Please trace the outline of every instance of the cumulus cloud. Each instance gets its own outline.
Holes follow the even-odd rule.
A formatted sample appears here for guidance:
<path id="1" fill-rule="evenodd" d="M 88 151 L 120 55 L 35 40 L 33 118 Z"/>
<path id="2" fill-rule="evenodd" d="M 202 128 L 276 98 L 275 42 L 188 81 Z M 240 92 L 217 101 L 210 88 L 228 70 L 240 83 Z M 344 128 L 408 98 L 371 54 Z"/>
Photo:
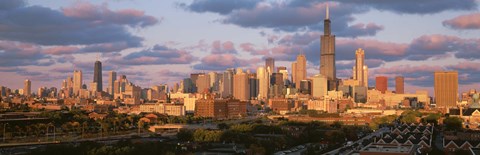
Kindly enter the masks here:
<path id="1" fill-rule="evenodd" d="M 0 41 L 0 66 L 26 66 L 30 65 L 43 66 L 47 66 L 51 65 L 55 62 L 49 58 L 52 58 L 47 55 L 43 54 L 40 47 L 34 44 L 25 43 L 8 41 Z"/>
<path id="2" fill-rule="evenodd" d="M 63 11 L 55 10 L 40 6 L 28 6 L 23 3 L 10 8 L 0 12 L 0 25 L 3 25 L 0 29 L 0 39 L 33 43 L 43 45 L 81 45 L 96 44 L 118 42 L 126 42 L 131 45 L 139 45 L 143 39 L 140 37 L 132 35 L 125 26 L 136 27 L 144 27 L 152 25 L 159 22 L 154 17 L 145 15 L 143 12 L 132 10 L 126 10 L 114 11 L 110 10 L 105 6 L 97 6 L 87 3 L 80 4 L 82 5 L 63 8 Z"/>
<path id="3" fill-rule="evenodd" d="M 480 29 L 480 13 L 473 13 L 471 14 L 463 15 L 456 17 L 452 19 L 446 20 L 442 22 L 444 26 L 446 26 L 455 29 Z"/>
<path id="4" fill-rule="evenodd" d="M 193 68 L 199 70 L 224 70 L 228 68 L 247 67 L 260 61 L 260 59 L 242 59 L 232 54 L 212 54 L 207 56 L 206 56 L 201 59 L 201 63 L 199 64 L 194 65 Z"/>
<path id="5" fill-rule="evenodd" d="M 163 45 L 155 45 L 153 48 L 131 53 L 123 56 L 112 58 L 106 61 L 116 64 L 125 65 L 152 65 L 173 64 L 188 64 L 197 59 L 197 58 L 190 54 L 191 53 L 184 50 L 181 50 L 167 47 Z"/>
<path id="6" fill-rule="evenodd" d="M 460 58 L 471 59 L 480 57 L 480 39 L 465 39 L 453 36 L 434 34 L 435 35 L 424 35 L 420 37 L 413 40 L 408 48 L 408 59 L 415 60 L 422 60 L 449 52 L 455 52 L 455 57 Z"/>
<path id="7" fill-rule="evenodd" d="M 247 9 L 252 8 L 262 1 L 263 0 L 227 0 L 229 1 L 221 0 L 195 0 L 190 4 L 180 3 L 179 6 L 184 8 L 185 9 L 195 12 L 203 13 L 204 12 L 212 12 L 220 14 L 226 14 L 230 13 L 234 10 L 239 9 Z"/>
<path id="8" fill-rule="evenodd" d="M 214 54 L 225 54 L 229 53 L 232 54 L 236 54 L 237 52 L 237 50 L 235 48 L 234 43 L 230 41 L 226 41 L 222 43 L 221 41 L 214 41 L 211 46 L 211 52 Z"/>

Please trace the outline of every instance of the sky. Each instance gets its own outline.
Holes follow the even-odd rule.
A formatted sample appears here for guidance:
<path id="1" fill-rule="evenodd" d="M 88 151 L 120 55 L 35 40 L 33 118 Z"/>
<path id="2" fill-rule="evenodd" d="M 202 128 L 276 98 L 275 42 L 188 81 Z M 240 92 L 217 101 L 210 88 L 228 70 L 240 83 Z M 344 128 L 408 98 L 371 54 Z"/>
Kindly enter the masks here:
<path id="1" fill-rule="evenodd" d="M 33 91 L 40 87 L 61 87 L 61 81 L 72 75 L 74 69 L 82 70 L 84 81 L 88 87 L 93 78 L 94 61 L 101 60 L 103 65 L 103 84 L 107 85 L 108 71 L 116 71 L 118 75 L 126 75 L 131 82 L 142 87 L 148 87 L 161 84 L 173 84 L 193 73 L 214 71 L 221 72 L 228 68 L 243 68 L 255 72 L 256 67 L 263 66 L 266 57 L 273 57 L 276 61 L 276 66 L 286 66 L 290 72 L 292 62 L 298 54 L 305 54 L 307 58 L 308 76 L 319 74 L 320 43 L 326 6 L 329 6 L 332 32 L 336 37 L 336 55 L 337 77 L 345 79 L 351 77 L 351 69 L 354 64 L 355 50 L 361 48 L 365 50 L 366 63 L 369 68 L 369 85 L 374 86 L 376 76 L 389 76 L 389 88 L 394 89 L 394 76 L 405 76 L 405 91 L 413 93 L 417 90 L 429 90 L 431 95 L 433 91 L 433 71 L 456 70 L 459 74 L 460 92 L 480 87 L 480 23 L 479 0 L 383 0 L 340 0 L 336 1 L 302 0 L 192 0 L 179 1 L 167 0 L 156 1 L 122 0 L 105 1 L 97 0 L 60 0 L 0 1 L 0 85 L 15 89 L 23 88 L 23 80 L 31 79 Z"/>

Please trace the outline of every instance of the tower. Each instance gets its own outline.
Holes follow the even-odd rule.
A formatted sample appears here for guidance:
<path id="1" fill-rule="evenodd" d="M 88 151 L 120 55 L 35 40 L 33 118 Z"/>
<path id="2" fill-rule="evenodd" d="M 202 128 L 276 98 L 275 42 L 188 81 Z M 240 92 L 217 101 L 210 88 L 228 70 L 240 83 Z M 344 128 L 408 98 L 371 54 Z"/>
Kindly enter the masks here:
<path id="1" fill-rule="evenodd" d="M 300 81 L 305 80 L 306 78 L 306 60 L 305 55 L 301 54 L 297 56 L 297 60 L 294 66 L 295 66 L 295 72 L 294 70 L 295 76 L 295 80 L 296 88 L 299 89 L 300 87 Z"/>
<path id="2" fill-rule="evenodd" d="M 24 96 L 25 96 L 29 97 L 31 94 L 31 81 L 28 79 L 27 78 L 24 82 Z"/>
<path id="3" fill-rule="evenodd" d="M 108 91 L 110 95 L 114 96 L 115 91 L 114 86 L 114 82 L 115 82 L 117 77 L 117 73 L 114 71 L 110 71 L 109 74 L 108 85 L 109 83 L 108 87 Z"/>
<path id="4" fill-rule="evenodd" d="M 94 68 L 94 75 L 93 82 L 95 83 L 96 87 L 95 91 L 100 92 L 103 90 L 102 85 L 102 64 L 101 62 L 97 60 L 95 63 Z"/>
<path id="5" fill-rule="evenodd" d="M 364 50 L 360 48 L 358 48 L 355 53 L 356 55 L 356 60 L 355 65 L 353 68 L 353 78 L 354 80 L 358 80 L 359 85 L 362 86 L 368 87 L 368 67 L 364 64 L 365 56 Z"/>
<path id="6" fill-rule="evenodd" d="M 388 89 L 388 77 L 383 76 L 380 76 L 376 77 L 376 88 L 377 90 L 383 92 L 381 93 L 385 93 Z"/>
<path id="7" fill-rule="evenodd" d="M 324 21 L 324 33 L 321 37 L 321 41 L 320 62 L 320 74 L 324 75 L 328 80 L 329 85 L 328 90 L 336 90 L 337 84 L 336 74 L 335 59 L 335 35 L 331 35 L 331 29 L 330 24 L 331 22 L 329 18 L 329 11 L 328 6 L 327 4 L 326 11 L 326 17 Z"/>
<path id="8" fill-rule="evenodd" d="M 79 92 L 82 88 L 82 80 L 83 82 L 82 75 L 82 71 L 80 70 L 76 70 L 74 71 L 73 82 L 73 92 L 74 96 L 78 96 L 79 94 Z"/>

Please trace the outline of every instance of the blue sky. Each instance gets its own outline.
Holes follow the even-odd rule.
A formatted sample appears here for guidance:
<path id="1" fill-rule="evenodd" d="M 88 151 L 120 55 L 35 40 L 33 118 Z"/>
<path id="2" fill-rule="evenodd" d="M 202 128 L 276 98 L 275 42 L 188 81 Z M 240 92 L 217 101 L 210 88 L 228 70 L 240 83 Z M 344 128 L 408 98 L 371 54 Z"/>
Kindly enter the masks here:
<path id="1" fill-rule="evenodd" d="M 59 87 L 63 79 L 71 75 L 74 68 L 83 70 L 85 82 L 89 84 L 92 80 L 93 64 L 99 54 L 104 66 L 104 81 L 106 85 L 107 71 L 113 70 L 125 75 L 136 84 L 145 87 L 163 83 L 172 84 L 194 72 L 222 71 L 226 68 L 239 67 L 252 70 L 264 64 L 264 58 L 270 56 L 276 58 L 276 66 L 285 66 L 290 70 L 290 64 L 297 54 L 303 53 L 307 55 L 309 75 L 317 74 L 319 61 L 319 37 L 323 32 L 323 22 L 326 3 L 330 6 L 333 33 L 337 36 L 337 74 L 342 78 L 348 78 L 351 74 L 355 49 L 364 47 L 370 71 L 370 83 L 373 87 L 375 76 L 384 75 L 390 77 L 401 75 L 406 77 L 406 90 L 412 92 L 418 89 L 433 90 L 433 70 L 459 70 L 461 91 L 477 88 L 480 80 L 479 68 L 480 48 L 480 26 L 479 1 L 473 0 L 376 1 L 372 0 L 349 1 L 345 0 L 336 1 L 272 0 L 257 1 L 251 0 L 201 0 L 179 1 L 168 0 L 156 1 L 123 0 L 109 1 L 73 1 L 33 0 L 31 1 L 4 1 L 0 6 L 0 53 L 0 84 L 15 89 L 21 88 L 25 79 L 31 79 L 34 91 L 39 87 Z M 390 87 L 394 87 L 392 77 Z"/>

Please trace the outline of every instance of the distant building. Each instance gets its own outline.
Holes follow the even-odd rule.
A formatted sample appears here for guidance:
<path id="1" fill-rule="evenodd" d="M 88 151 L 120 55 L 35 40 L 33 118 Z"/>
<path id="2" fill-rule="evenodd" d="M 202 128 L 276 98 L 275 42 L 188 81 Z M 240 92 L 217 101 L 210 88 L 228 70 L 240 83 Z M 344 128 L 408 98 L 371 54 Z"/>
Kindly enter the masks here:
<path id="1" fill-rule="evenodd" d="M 321 35 L 320 41 L 321 45 L 320 54 L 320 74 L 324 75 L 327 78 L 328 82 L 328 90 L 336 90 L 337 88 L 336 68 L 335 63 L 335 35 L 331 35 L 331 25 L 330 27 L 331 22 L 329 18 L 329 11 L 327 6 L 326 13 L 326 17 L 324 21 L 324 33 L 325 34 Z"/>
<path id="2" fill-rule="evenodd" d="M 210 78 L 208 74 L 198 74 L 196 82 L 197 92 L 200 93 L 210 92 Z"/>
<path id="3" fill-rule="evenodd" d="M 185 107 L 184 105 L 168 104 L 161 104 L 155 103 L 157 104 L 143 104 L 139 106 L 140 112 L 142 112 L 153 113 L 151 112 L 157 113 L 169 115 L 174 116 L 184 116 L 185 114 Z"/>
<path id="4" fill-rule="evenodd" d="M 308 110 L 312 110 L 323 111 L 329 113 L 337 113 L 337 103 L 334 101 L 328 99 L 325 99 L 321 100 L 309 100 L 307 103 L 307 108 Z"/>
<path id="5" fill-rule="evenodd" d="M 451 107 L 455 107 L 457 103 L 458 87 L 458 72 L 456 71 L 436 71 L 434 74 L 434 86 L 435 96 L 436 106 L 440 108 L 447 109 Z"/>
<path id="6" fill-rule="evenodd" d="M 293 73 L 292 75 L 294 79 L 294 83 L 295 83 L 297 89 L 301 88 L 300 87 L 300 82 L 301 80 L 305 80 L 307 75 L 306 66 L 306 60 L 307 62 L 305 55 L 301 54 L 300 53 L 297 57 L 297 61 L 292 64 L 292 69 Z"/>
<path id="7" fill-rule="evenodd" d="M 115 94 L 114 89 L 114 82 L 115 82 L 117 77 L 117 73 L 113 71 L 111 71 L 109 72 L 108 87 L 108 92 L 112 97 Z"/>
<path id="8" fill-rule="evenodd" d="M 388 89 L 388 78 L 384 76 L 379 76 L 377 77 L 376 78 L 376 89 L 382 92 L 383 93 L 385 93 Z"/>
<path id="9" fill-rule="evenodd" d="M 233 93 L 233 97 L 242 101 L 249 100 L 249 91 L 248 78 L 248 74 L 243 72 L 242 69 L 239 68 L 234 76 L 233 83 L 233 89 L 234 89 Z"/>
<path id="10" fill-rule="evenodd" d="M 264 100 L 268 98 L 269 89 L 270 81 L 270 75 L 264 67 L 259 67 L 258 66 L 257 71 L 258 87 L 258 95 L 257 99 L 262 100 Z"/>
<path id="11" fill-rule="evenodd" d="M 395 93 L 399 94 L 403 94 L 405 93 L 404 90 L 404 77 L 402 76 L 398 76 L 396 77 L 395 78 Z"/>
<path id="12" fill-rule="evenodd" d="M 268 106 L 274 111 L 281 114 L 285 114 L 289 112 L 294 106 L 294 102 L 290 100 L 282 98 L 273 98 L 268 100 Z"/>
<path id="13" fill-rule="evenodd" d="M 358 81 L 359 85 L 362 86 L 368 87 L 368 68 L 365 64 L 365 54 L 363 49 L 359 48 L 358 48 L 355 53 L 356 53 L 356 60 L 355 65 L 353 68 L 353 79 Z"/>
<path id="14" fill-rule="evenodd" d="M 311 78 L 312 80 L 312 97 L 315 98 L 321 98 L 327 95 L 328 89 L 328 80 L 324 75 L 318 74 Z"/>
<path id="15" fill-rule="evenodd" d="M 270 71 L 270 75 L 271 74 L 275 72 L 275 62 L 274 58 L 269 57 L 265 59 L 265 69 Z"/>
<path id="16" fill-rule="evenodd" d="M 83 85 L 82 71 L 80 70 L 76 70 L 74 71 L 73 82 L 73 92 L 74 96 L 78 96 Z"/>
<path id="17" fill-rule="evenodd" d="M 195 105 L 195 116 L 202 117 L 206 117 L 218 119 L 222 119 L 235 117 L 239 117 L 246 116 L 247 102 L 242 101 L 233 99 L 215 99 L 213 95 L 214 94 L 207 94 L 202 98 L 200 98 L 196 100 Z"/>
<path id="18" fill-rule="evenodd" d="M 95 91 L 98 92 L 104 91 L 103 90 L 103 86 L 102 88 L 103 83 L 102 78 L 102 63 L 100 61 L 96 61 L 94 67 L 94 73 L 93 82 L 96 83 Z"/>
<path id="19" fill-rule="evenodd" d="M 29 96 L 31 95 L 31 81 L 28 79 L 26 79 L 24 83 L 23 95 L 28 97 Z"/>

